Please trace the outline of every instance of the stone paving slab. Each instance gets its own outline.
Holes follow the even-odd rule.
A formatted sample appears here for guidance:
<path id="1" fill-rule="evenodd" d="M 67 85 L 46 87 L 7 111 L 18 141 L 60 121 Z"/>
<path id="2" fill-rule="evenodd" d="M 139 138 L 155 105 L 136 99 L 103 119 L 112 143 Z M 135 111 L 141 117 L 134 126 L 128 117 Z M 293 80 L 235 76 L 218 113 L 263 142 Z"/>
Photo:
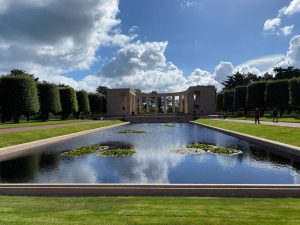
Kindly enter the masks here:
<path id="1" fill-rule="evenodd" d="M 178 184 L 129 184 L 26 184 L 2 184 L 0 187 L 0 195 L 5 196 L 33 196 L 56 197 L 90 196 L 187 196 L 210 197 L 270 197 L 281 197 L 279 198 L 287 197 L 292 198 L 290 197 L 300 198 L 300 185 L 247 185 L 231 184 L 227 185 L 221 184 L 222 185 L 206 184 L 186 184 L 182 185 Z"/>

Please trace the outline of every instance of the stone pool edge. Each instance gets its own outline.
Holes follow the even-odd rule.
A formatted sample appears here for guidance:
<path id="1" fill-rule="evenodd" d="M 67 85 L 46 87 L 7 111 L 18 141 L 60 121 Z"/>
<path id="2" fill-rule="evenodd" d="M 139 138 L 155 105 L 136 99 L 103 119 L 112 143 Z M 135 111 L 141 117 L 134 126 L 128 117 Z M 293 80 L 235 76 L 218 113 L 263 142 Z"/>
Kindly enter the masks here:
<path id="1" fill-rule="evenodd" d="M 190 123 L 205 127 L 210 129 L 215 130 L 220 132 L 234 137 L 239 138 L 266 148 L 270 148 L 279 152 L 285 152 L 293 155 L 300 156 L 300 147 L 283 143 L 281 142 L 274 141 L 267 139 L 262 138 L 251 135 L 246 134 L 233 131 L 204 124 L 193 121 L 190 121 Z"/>
<path id="2" fill-rule="evenodd" d="M 148 196 L 181 197 L 236 197 L 240 198 L 244 197 L 251 198 L 300 198 L 300 185 L 289 185 L 241 184 L 163 184 L 0 184 L 0 196 L 26 196 L 49 197 L 89 197 L 112 196 Z"/>
<path id="3" fill-rule="evenodd" d="M 25 153 L 29 151 L 33 148 L 40 147 L 44 145 L 51 144 L 62 141 L 72 138 L 87 134 L 88 134 L 112 128 L 127 125 L 131 123 L 127 122 L 123 122 L 123 123 L 92 129 L 68 134 L 50 138 L 40 140 L 11 146 L 0 148 L 0 160 L 3 160 L 16 157 L 23 153 Z"/>

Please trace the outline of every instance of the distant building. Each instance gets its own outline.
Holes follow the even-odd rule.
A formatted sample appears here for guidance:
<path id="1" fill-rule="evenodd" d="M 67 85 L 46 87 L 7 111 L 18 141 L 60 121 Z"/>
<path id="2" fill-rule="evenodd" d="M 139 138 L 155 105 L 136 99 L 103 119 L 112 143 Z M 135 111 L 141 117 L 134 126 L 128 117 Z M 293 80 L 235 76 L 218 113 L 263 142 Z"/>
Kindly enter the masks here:
<path id="1" fill-rule="evenodd" d="M 138 93 L 133 90 L 124 88 L 125 89 L 107 89 L 107 112 L 109 116 L 119 116 L 142 115 L 161 115 L 165 114 L 188 115 L 194 114 L 205 115 L 215 113 L 216 90 L 214 86 L 191 86 L 186 91 L 171 93 Z"/>

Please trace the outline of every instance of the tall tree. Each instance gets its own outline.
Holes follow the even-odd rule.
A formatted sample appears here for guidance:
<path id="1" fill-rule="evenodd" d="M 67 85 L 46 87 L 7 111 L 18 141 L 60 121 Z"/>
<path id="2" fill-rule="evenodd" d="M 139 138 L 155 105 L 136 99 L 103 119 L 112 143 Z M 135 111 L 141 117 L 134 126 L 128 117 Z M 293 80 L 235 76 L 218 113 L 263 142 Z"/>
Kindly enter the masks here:
<path id="1" fill-rule="evenodd" d="M 57 85 L 45 82 L 43 82 L 38 84 L 39 98 L 40 106 L 40 113 L 41 119 L 45 121 L 49 119 L 49 113 L 57 113 L 61 111 L 61 105 L 60 100 L 59 89 Z"/>
<path id="2" fill-rule="evenodd" d="M 78 104 L 78 109 L 77 118 L 79 117 L 80 113 L 89 113 L 90 111 L 90 105 L 89 101 L 88 94 L 86 91 L 82 90 L 77 92 L 76 93 Z"/>
<path id="3" fill-rule="evenodd" d="M 247 93 L 247 86 L 237 86 L 234 93 L 234 103 L 233 103 L 235 111 L 236 110 L 243 109 L 245 112 L 246 114 Z"/>
<path id="4" fill-rule="evenodd" d="M 107 91 L 109 88 L 105 86 L 99 86 L 96 88 L 96 92 L 104 95 L 107 96 Z"/>
<path id="5" fill-rule="evenodd" d="M 62 108 L 61 115 L 62 113 L 62 119 L 64 119 L 68 118 L 69 115 L 77 112 L 78 110 L 78 104 L 75 90 L 73 88 L 69 87 L 64 87 L 59 89 L 60 95 L 61 104 Z"/>
<path id="6" fill-rule="evenodd" d="M 233 106 L 234 92 L 233 90 L 226 90 L 228 91 L 224 91 L 223 102 L 223 106 L 224 110 L 233 110 Z"/>
<path id="7" fill-rule="evenodd" d="M 29 76 L 25 76 L 18 74 L 9 74 L 9 75 L 1 77 L 0 86 L 1 106 L 4 117 L 2 119 L 4 123 L 5 118 L 9 118 L 13 117 L 15 123 L 19 123 L 21 115 L 26 115 L 28 119 L 30 114 L 38 112 L 40 107 L 39 103 L 37 86 L 37 82 L 33 78 Z"/>
<path id="8" fill-rule="evenodd" d="M 291 106 L 296 109 L 299 109 L 300 107 L 300 78 L 295 78 L 291 80 L 290 81 L 290 96 Z"/>
<path id="9" fill-rule="evenodd" d="M 262 82 L 254 82 L 248 85 L 247 92 L 247 106 L 251 109 L 259 108 L 263 108 L 264 106 L 265 100 L 266 82 Z"/>
<path id="10" fill-rule="evenodd" d="M 92 115 L 98 113 L 105 113 L 106 111 L 106 96 L 102 94 L 98 93 L 89 93 L 88 98 L 89 96 L 90 108 Z"/>

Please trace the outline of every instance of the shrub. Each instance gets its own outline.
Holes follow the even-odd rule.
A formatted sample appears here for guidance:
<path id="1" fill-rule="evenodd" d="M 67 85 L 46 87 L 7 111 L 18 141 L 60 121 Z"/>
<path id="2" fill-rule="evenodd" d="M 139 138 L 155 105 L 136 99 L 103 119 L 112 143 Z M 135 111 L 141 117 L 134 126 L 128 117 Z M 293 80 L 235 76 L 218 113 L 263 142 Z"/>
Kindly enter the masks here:
<path id="1" fill-rule="evenodd" d="M 299 79 L 294 79 L 290 80 L 290 98 L 291 106 L 295 108 L 300 108 L 300 79 L 298 78 Z"/>
<path id="2" fill-rule="evenodd" d="M 240 86 L 236 88 L 234 94 L 234 104 L 233 102 L 234 109 L 239 110 L 237 109 L 242 109 L 246 110 L 247 91 L 247 86 Z"/>
<path id="3" fill-rule="evenodd" d="M 250 109 L 254 109 L 258 107 L 261 108 L 265 107 L 264 106 L 265 100 L 266 82 L 256 82 L 249 84 L 247 90 L 247 105 Z"/>
<path id="4" fill-rule="evenodd" d="M 66 119 L 70 114 L 78 112 L 78 104 L 76 96 L 76 93 L 74 89 L 70 87 L 64 87 L 59 89 L 61 103 L 62 111 L 61 110 L 62 115 L 62 119 Z"/>
<path id="5" fill-rule="evenodd" d="M 49 113 L 57 113 L 61 111 L 61 105 L 60 101 L 59 88 L 54 84 L 53 84 L 45 82 L 38 84 L 39 98 L 40 106 L 40 112 L 42 120 L 48 120 L 49 116 Z"/>
<path id="6" fill-rule="evenodd" d="M 277 81 L 272 81 L 267 83 L 266 96 L 265 106 L 270 108 L 275 107 L 279 109 L 280 111 L 281 116 L 283 112 L 289 105 L 289 81 L 287 80 L 275 80 Z"/>
<path id="7" fill-rule="evenodd" d="M 89 113 L 90 111 L 90 106 L 88 94 L 87 92 L 82 90 L 83 91 L 80 91 L 76 92 L 77 99 L 78 103 L 78 114 L 83 113 Z"/>
<path id="8" fill-rule="evenodd" d="M 226 110 L 232 110 L 233 108 L 234 90 L 233 92 L 233 90 L 229 90 L 224 92 L 223 101 L 223 109 Z"/>
<path id="9" fill-rule="evenodd" d="M 224 94 L 222 93 L 218 93 L 216 97 L 216 107 L 217 111 L 223 111 L 223 100 Z"/>
<path id="10" fill-rule="evenodd" d="M 23 75 L 9 75 L 1 77 L 0 88 L 1 106 L 4 117 L 9 118 L 14 117 L 14 122 L 18 123 L 22 114 L 27 116 L 33 113 L 37 113 L 40 107 L 39 102 L 38 96 L 37 83 L 32 77 Z M 3 118 L 3 123 L 5 120 Z"/>

